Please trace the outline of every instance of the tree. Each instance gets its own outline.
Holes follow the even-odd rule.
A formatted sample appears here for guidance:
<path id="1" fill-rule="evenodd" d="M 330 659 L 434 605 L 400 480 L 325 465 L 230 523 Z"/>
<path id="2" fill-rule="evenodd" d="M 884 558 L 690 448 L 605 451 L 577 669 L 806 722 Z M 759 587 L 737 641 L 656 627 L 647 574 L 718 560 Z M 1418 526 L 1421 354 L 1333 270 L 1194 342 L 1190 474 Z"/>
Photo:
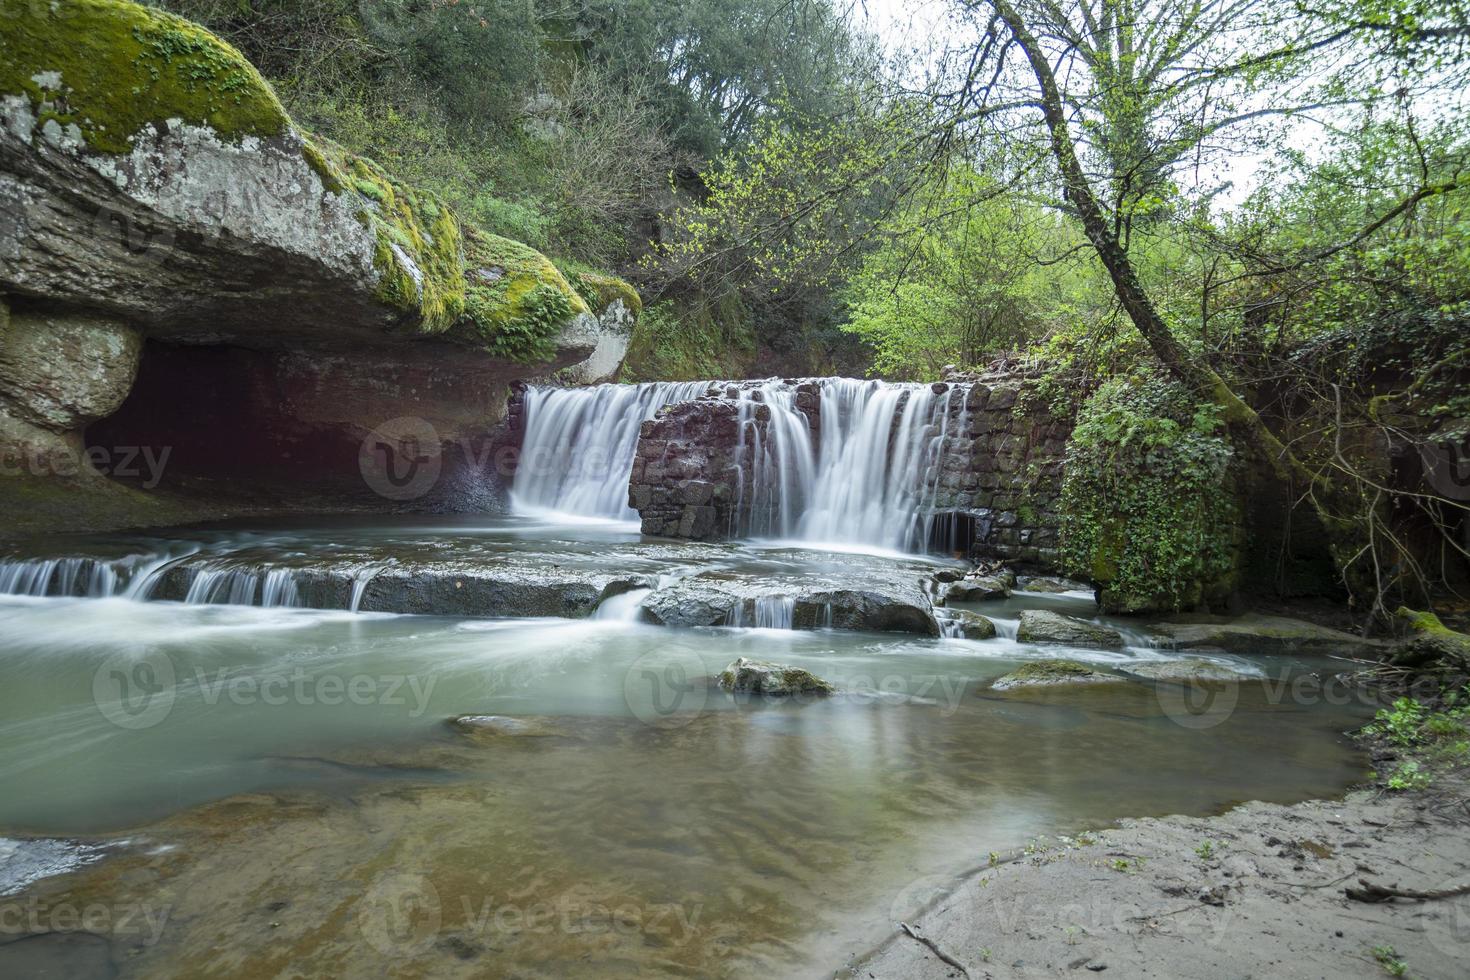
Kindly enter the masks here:
<path id="1" fill-rule="evenodd" d="M 1240 447 L 1307 494 L 1326 531 L 1337 566 L 1354 592 L 1371 588 L 1358 561 L 1373 541 L 1364 542 L 1364 492 L 1303 463 L 1208 361 L 1189 348 L 1157 308 L 1129 253 L 1135 221 L 1156 215 L 1160 194 L 1189 154 L 1203 155 L 1210 140 L 1254 120 L 1381 97 L 1375 86 L 1349 96 L 1340 77 L 1311 90 L 1308 99 L 1287 101 L 1268 84 L 1305 76 L 1303 57 L 1320 58 L 1335 45 L 1351 43 L 1355 34 L 1301 13 L 1276 16 L 1269 5 L 1252 0 L 1200 3 L 1177 0 L 1079 0 L 1064 8 L 1048 0 L 985 0 L 966 9 L 989 11 L 988 23 L 975 50 L 960 95 L 966 121 L 1002 116 L 1013 126 L 1019 108 L 1039 115 L 1063 196 L 1109 276 L 1119 304 L 1160 363 L 1193 394 L 1217 406 Z M 1434 186 L 1416 190 L 1416 200 L 1450 189 Z M 1248 108 L 1252 96 L 1269 95 L 1262 107 Z M 1362 230 L 1369 235 L 1382 223 L 1377 218 Z M 1019 52 L 1020 67 L 1011 63 L 1012 52 Z"/>

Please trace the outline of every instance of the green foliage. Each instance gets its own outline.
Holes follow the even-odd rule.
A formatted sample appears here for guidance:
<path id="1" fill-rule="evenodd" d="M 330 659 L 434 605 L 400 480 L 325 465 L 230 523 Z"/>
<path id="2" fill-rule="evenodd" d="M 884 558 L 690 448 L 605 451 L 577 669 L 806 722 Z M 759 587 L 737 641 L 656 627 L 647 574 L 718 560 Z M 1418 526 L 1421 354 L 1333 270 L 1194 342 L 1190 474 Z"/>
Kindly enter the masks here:
<path id="1" fill-rule="evenodd" d="M 1423 703 L 1411 697 L 1401 697 L 1389 708 L 1380 709 L 1375 716 L 1375 720 L 1363 729 L 1364 734 L 1373 737 L 1380 737 L 1401 748 L 1410 748 L 1435 742 L 1441 739 L 1465 734 L 1467 721 L 1470 717 L 1470 708 L 1461 692 L 1448 692 L 1445 697 L 1444 707 L 1434 712 Z"/>
<path id="2" fill-rule="evenodd" d="M 1107 304 L 1107 293 L 1095 261 L 1084 260 L 1043 266 L 1034 261 L 1040 255 L 1065 253 L 1083 242 L 1075 228 L 1054 212 L 1029 203 L 1001 199 L 994 183 L 966 168 L 950 175 L 944 187 L 928 198 L 917 200 L 881 228 L 881 245 L 868 255 L 847 286 L 848 319 L 842 328 L 861 337 L 874 351 L 871 373 L 909 380 L 937 380 L 944 365 L 977 366 L 996 354 L 1011 350 L 1064 324 L 1090 319 Z"/>
<path id="3" fill-rule="evenodd" d="M 624 363 L 621 380 L 632 382 L 650 380 L 691 380 L 748 376 L 756 354 L 756 339 L 738 302 L 730 299 L 720 303 L 697 301 L 676 305 L 673 301 L 665 300 L 646 308 L 635 326 Z"/>
<path id="4" fill-rule="evenodd" d="M 1371 952 L 1375 960 L 1384 970 L 1389 975 L 1395 977 L 1405 976 L 1407 972 L 1407 964 L 1397 953 L 1394 947 L 1389 945 L 1380 945 L 1372 948 Z"/>
<path id="5" fill-rule="evenodd" d="M 71 131 L 94 151 L 117 154 L 130 152 L 135 134 L 147 126 L 173 119 L 211 128 L 227 141 L 237 142 L 247 136 L 269 137 L 282 135 L 289 123 L 285 110 L 252 65 L 225 42 L 185 19 L 120 0 L 69 0 L 65 3 L 30 3 L 10 5 L 0 37 L 0 93 L 27 96 L 41 129 L 61 127 L 57 133 Z"/>
<path id="6" fill-rule="evenodd" d="M 1222 434 L 1218 408 L 1195 402 L 1176 384 L 1147 377 L 1128 377 L 1109 380 L 1084 406 L 1068 448 L 1062 492 L 1062 562 L 1069 573 L 1086 577 L 1099 584 L 1101 604 L 1110 611 L 1178 610 L 1223 597 L 1233 585 L 1240 515 L 1231 473 L 1232 449 Z"/>

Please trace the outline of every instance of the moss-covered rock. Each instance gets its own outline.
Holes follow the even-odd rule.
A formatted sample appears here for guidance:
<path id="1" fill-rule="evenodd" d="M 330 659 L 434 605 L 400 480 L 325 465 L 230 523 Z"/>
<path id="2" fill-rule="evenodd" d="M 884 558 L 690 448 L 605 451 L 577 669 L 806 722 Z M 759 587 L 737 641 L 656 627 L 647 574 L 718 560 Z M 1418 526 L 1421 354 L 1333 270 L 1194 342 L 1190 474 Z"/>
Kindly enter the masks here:
<path id="1" fill-rule="evenodd" d="M 66 0 L 8 4 L 0 37 L 0 95 L 23 95 L 29 100 L 37 129 L 59 136 L 71 136 L 98 153 L 129 153 L 140 130 L 174 120 L 208 127 L 227 140 L 280 136 L 290 127 L 288 116 L 268 84 L 238 51 L 202 27 L 174 15 L 121 0 Z"/>
<path id="2" fill-rule="evenodd" d="M 1470 670 L 1470 636 L 1447 628 L 1434 613 L 1401 607 L 1396 613 L 1396 618 L 1407 630 L 1407 637 L 1394 649 L 1391 660 L 1395 664 L 1416 669 L 1437 669 L 1463 673 Z"/>
<path id="3" fill-rule="evenodd" d="M 742 657 L 728 666 L 719 677 L 719 686 L 727 692 L 781 697 L 796 695 L 825 695 L 833 693 L 835 689 L 831 684 L 800 668 L 747 659 Z"/>
<path id="4" fill-rule="evenodd" d="M 1089 684 L 1121 681 L 1117 675 L 1102 673 L 1081 662 L 1065 659 L 1054 659 L 1028 662 L 998 679 L 992 685 L 992 690 L 1003 691 L 1029 687 Z"/>
<path id="5" fill-rule="evenodd" d="M 412 316 L 419 332 L 432 334 L 446 331 L 457 322 L 466 309 L 467 287 L 461 227 L 450 209 L 435 196 L 404 185 L 369 158 L 354 154 L 321 137 L 306 137 L 303 155 L 322 177 L 325 187 L 356 195 L 360 203 L 359 220 L 374 233 L 373 267 L 379 276 L 375 296 L 385 304 Z"/>
<path id="6" fill-rule="evenodd" d="M 589 306 L 550 259 L 525 245 L 471 229 L 465 234 L 465 255 L 467 288 L 464 313 L 455 330 L 456 338 L 478 344 L 497 356 L 528 363 L 548 360 L 554 351 L 557 334 L 577 316 L 590 314 Z"/>
<path id="7" fill-rule="evenodd" d="M 616 302 L 621 301 L 625 309 L 634 317 L 640 316 L 643 308 L 641 297 L 634 286 L 619 277 L 593 269 L 580 263 L 569 261 L 557 261 L 557 268 L 582 298 L 593 313 L 601 314 Z"/>
<path id="8" fill-rule="evenodd" d="M 1122 635 L 1110 628 L 1046 610 L 1025 610 L 1021 615 L 1016 638 L 1022 643 L 1048 644 L 1101 649 L 1121 649 L 1124 644 Z"/>

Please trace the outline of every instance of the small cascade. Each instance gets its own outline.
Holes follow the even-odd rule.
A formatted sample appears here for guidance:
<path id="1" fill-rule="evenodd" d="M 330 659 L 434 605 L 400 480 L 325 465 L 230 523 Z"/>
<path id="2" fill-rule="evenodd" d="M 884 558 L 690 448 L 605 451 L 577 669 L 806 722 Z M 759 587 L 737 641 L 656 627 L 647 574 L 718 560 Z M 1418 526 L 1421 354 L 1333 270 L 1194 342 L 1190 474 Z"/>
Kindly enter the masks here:
<path id="1" fill-rule="evenodd" d="M 251 606 L 257 604 L 257 596 L 262 607 L 296 607 L 302 605 L 294 572 L 289 569 L 271 569 L 263 571 L 254 569 L 233 567 L 215 568 L 204 567 L 190 570 L 191 579 L 183 602 L 190 605 L 215 604 Z"/>
<path id="2" fill-rule="evenodd" d="M 733 605 L 727 618 L 728 624 L 733 627 L 790 630 L 794 628 L 794 617 L 795 601 L 792 597 L 775 595 L 777 596 L 760 596 L 753 600 L 738 601 Z"/>
<path id="3" fill-rule="evenodd" d="M 381 565 L 372 565 L 357 571 L 354 575 L 349 604 L 349 611 L 355 613 L 359 612 L 369 584 L 385 566 Z"/>
<path id="4" fill-rule="evenodd" d="M 119 575 L 109 563 L 90 558 L 74 557 L 61 559 L 6 560 L 0 563 L 0 594 L 20 595 L 36 597 L 47 596 L 105 598 L 115 595 L 118 591 Z"/>
<path id="5" fill-rule="evenodd" d="M 932 535 L 943 453 L 967 433 L 966 390 L 948 385 L 939 397 L 930 385 L 896 384 L 838 378 L 807 383 L 819 398 L 815 423 L 797 407 L 797 392 L 788 382 L 772 381 L 739 391 L 738 483 L 732 520 L 734 533 L 915 552 L 923 549 Z"/>
<path id="6" fill-rule="evenodd" d="M 596 620 L 633 623 L 640 619 L 639 611 L 642 601 L 654 591 L 650 588 L 642 588 L 628 591 L 609 597 L 601 602 L 591 617 Z"/>
<path id="7" fill-rule="evenodd" d="M 261 606 L 266 607 L 298 607 L 302 604 L 295 578 L 295 573 L 288 569 L 271 569 L 265 573 L 261 589 Z"/>
<path id="8" fill-rule="evenodd" d="M 571 389 L 531 387 L 524 394 L 525 434 L 512 488 L 512 503 L 520 512 L 546 510 L 587 517 L 635 521 L 639 515 L 628 505 L 628 488 L 641 424 L 667 405 L 700 397 L 709 390 L 709 382 L 663 382 L 633 385 L 613 384 Z"/>

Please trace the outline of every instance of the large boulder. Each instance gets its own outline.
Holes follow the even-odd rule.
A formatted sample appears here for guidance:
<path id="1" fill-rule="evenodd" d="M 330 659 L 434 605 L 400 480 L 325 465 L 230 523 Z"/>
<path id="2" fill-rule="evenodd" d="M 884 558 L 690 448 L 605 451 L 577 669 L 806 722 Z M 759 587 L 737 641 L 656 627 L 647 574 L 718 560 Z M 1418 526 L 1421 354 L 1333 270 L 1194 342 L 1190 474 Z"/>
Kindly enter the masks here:
<path id="1" fill-rule="evenodd" d="M 1021 615 L 1016 639 L 1023 643 L 1046 644 L 1102 649 L 1121 649 L 1124 645 L 1123 637 L 1117 631 L 1104 626 L 1045 610 L 1026 610 Z"/>
<path id="2" fill-rule="evenodd" d="M 992 639 L 998 634 L 993 622 L 986 617 L 968 610 L 952 609 L 945 611 L 941 623 L 944 634 L 974 640 Z"/>

